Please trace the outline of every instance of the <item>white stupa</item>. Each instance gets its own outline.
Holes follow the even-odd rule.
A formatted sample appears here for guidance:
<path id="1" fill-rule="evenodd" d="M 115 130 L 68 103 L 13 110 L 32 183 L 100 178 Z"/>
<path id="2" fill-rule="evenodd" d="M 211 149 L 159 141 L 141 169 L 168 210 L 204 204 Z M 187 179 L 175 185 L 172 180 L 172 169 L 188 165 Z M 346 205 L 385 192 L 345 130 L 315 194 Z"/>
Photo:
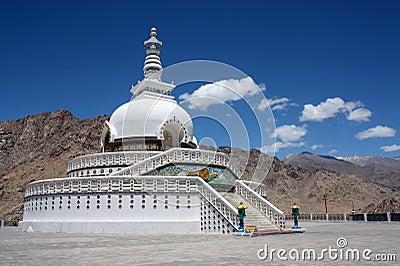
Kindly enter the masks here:
<path id="1" fill-rule="evenodd" d="M 114 111 L 109 121 L 105 123 L 101 136 L 102 153 L 84 155 L 69 161 L 67 178 L 48 179 L 29 183 L 26 188 L 23 220 L 19 224 L 20 229 L 46 232 L 117 233 L 216 233 L 229 234 L 235 232 L 238 228 L 236 205 L 241 201 L 245 202 L 251 211 L 246 219 L 248 223 L 272 230 L 280 230 L 284 228 L 285 217 L 282 212 L 265 199 L 265 186 L 253 182 L 240 180 L 240 175 L 230 163 L 225 154 L 211 151 L 198 149 L 190 115 L 178 105 L 170 94 L 175 86 L 162 81 L 162 65 L 159 55 L 163 43 L 157 39 L 156 29 L 152 27 L 149 39 L 144 44 L 147 55 L 144 64 L 144 79 L 131 88 L 134 97 Z"/>

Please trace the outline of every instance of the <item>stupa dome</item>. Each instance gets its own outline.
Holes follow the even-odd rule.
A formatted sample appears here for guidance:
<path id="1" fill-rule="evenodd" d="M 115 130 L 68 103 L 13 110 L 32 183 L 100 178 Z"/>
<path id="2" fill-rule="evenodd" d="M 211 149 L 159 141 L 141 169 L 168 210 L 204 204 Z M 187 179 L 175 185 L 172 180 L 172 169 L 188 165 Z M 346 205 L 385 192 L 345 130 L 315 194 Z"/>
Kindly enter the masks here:
<path id="1" fill-rule="evenodd" d="M 158 139 L 165 140 L 166 135 L 173 138 L 173 146 L 178 147 L 181 142 L 190 142 L 193 138 L 193 126 L 190 115 L 182 108 L 170 97 L 157 95 L 153 95 L 149 92 L 145 92 L 133 100 L 118 107 L 113 113 L 109 121 L 108 125 L 110 129 L 110 138 L 112 142 L 118 139 L 122 139 L 136 137 L 155 137 Z"/>

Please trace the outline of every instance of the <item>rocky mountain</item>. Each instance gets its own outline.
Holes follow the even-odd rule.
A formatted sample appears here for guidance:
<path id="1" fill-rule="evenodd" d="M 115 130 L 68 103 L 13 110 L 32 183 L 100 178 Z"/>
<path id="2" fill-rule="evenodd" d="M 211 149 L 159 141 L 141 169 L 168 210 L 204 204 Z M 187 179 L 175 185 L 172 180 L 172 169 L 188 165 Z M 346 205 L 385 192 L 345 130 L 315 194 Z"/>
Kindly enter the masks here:
<path id="1" fill-rule="evenodd" d="M 80 155 L 99 151 L 99 135 L 102 129 L 104 122 L 109 117 L 104 115 L 96 117 L 92 119 L 85 119 L 81 120 L 75 117 L 70 112 L 63 110 L 58 111 L 43 113 L 36 115 L 32 115 L 13 121 L 0 122 L 0 219 L 18 221 L 22 216 L 22 209 L 23 197 L 26 184 L 33 181 L 43 179 L 61 177 L 65 177 L 67 168 L 67 162 L 74 157 Z"/>
<path id="2" fill-rule="evenodd" d="M 79 155 L 98 152 L 100 135 L 104 123 L 109 117 L 105 115 L 83 120 L 77 118 L 67 111 L 59 111 L 32 115 L 13 121 L 0 122 L 0 218 L 15 224 L 22 219 L 22 211 L 25 186 L 32 181 L 51 178 L 65 177 L 67 164 L 70 159 Z M 399 211 L 400 193 L 389 188 L 368 181 L 355 175 L 342 174 L 320 169 L 326 169 L 337 161 L 347 165 L 352 163 L 332 158 L 321 157 L 321 162 L 315 168 L 294 166 L 281 161 L 275 157 L 270 157 L 255 149 L 248 151 L 227 147 L 221 147 L 217 149 L 227 154 L 232 161 L 243 173 L 244 179 L 262 182 L 267 186 L 268 191 L 267 198 L 278 207 L 287 212 L 294 201 L 301 206 L 303 212 L 325 212 L 323 196 L 327 196 L 328 212 L 350 212 L 353 203 L 358 211 L 384 212 L 389 211 Z"/>
<path id="3" fill-rule="evenodd" d="M 283 161 L 293 166 L 315 171 L 321 169 L 336 173 L 350 174 L 358 176 L 368 181 L 378 184 L 400 191 L 400 170 L 396 164 L 397 159 L 389 158 L 375 157 L 363 158 L 354 156 L 347 160 L 330 156 L 317 155 L 307 152 L 289 155 L 282 158 Z M 358 161 L 356 163 L 350 162 L 350 160 Z"/>
<path id="4" fill-rule="evenodd" d="M 58 111 L 43 113 L 36 115 L 32 115 L 13 121 L 7 121 L 0 123 L 0 168 L 2 172 L 12 169 L 19 165 L 37 160 L 56 157 L 66 152 L 71 151 L 83 152 L 88 151 L 99 151 L 99 130 L 101 130 L 104 122 L 109 117 L 104 115 L 91 119 L 85 119 L 81 120 L 75 117 L 70 112 L 63 110 Z"/>

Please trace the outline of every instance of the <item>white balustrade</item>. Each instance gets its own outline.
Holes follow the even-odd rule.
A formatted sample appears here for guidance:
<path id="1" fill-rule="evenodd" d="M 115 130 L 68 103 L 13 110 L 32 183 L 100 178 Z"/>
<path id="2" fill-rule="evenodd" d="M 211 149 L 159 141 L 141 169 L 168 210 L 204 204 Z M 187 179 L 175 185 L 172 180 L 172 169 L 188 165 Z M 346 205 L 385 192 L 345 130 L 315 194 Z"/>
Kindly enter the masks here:
<path id="1" fill-rule="evenodd" d="M 245 180 L 241 180 L 241 181 L 256 192 L 260 195 L 265 197 L 266 195 L 266 186 L 263 184 L 257 182 Z"/>
<path id="2" fill-rule="evenodd" d="M 270 219 L 275 222 L 276 225 L 283 229 L 285 228 L 285 217 L 284 213 L 271 203 L 262 197 L 252 189 L 248 186 L 241 180 L 236 180 L 235 188 L 237 193 L 241 195 L 247 199 L 252 203 L 266 216 Z"/>
<path id="3" fill-rule="evenodd" d="M 238 213 L 237 209 L 230 203 L 219 193 L 211 187 L 208 183 L 204 182 L 201 178 L 197 177 L 198 181 L 198 191 L 208 202 L 212 204 L 231 225 L 233 228 L 237 229 L 236 222 L 237 217 Z"/>
<path id="4" fill-rule="evenodd" d="M 115 192 L 131 192 L 132 190 L 146 192 L 161 192 L 165 191 L 178 192 L 196 192 L 199 180 L 203 182 L 199 177 L 160 176 L 139 176 L 135 177 L 129 176 L 115 176 L 111 177 L 105 176 L 100 177 L 82 178 L 70 179 L 72 178 L 62 178 L 43 180 L 33 182 L 27 185 L 25 196 L 27 197 L 41 195 L 68 194 L 73 193 L 89 193 L 106 192 L 110 191 Z"/>
<path id="5" fill-rule="evenodd" d="M 67 172 L 79 170 L 84 168 L 93 167 L 105 166 L 112 165 L 130 165 L 143 160 L 144 160 L 161 152 L 155 151 L 128 151 L 124 152 L 116 152 L 102 153 L 90 154 L 77 157 L 71 160 L 68 164 Z"/>

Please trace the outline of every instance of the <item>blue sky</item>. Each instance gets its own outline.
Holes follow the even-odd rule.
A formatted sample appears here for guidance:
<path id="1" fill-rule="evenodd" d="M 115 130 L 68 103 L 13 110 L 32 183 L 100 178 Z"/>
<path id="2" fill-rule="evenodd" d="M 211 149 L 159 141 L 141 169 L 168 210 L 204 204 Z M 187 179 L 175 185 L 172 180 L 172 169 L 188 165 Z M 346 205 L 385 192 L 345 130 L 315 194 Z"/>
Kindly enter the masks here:
<path id="1" fill-rule="evenodd" d="M 246 2 L 218 1 L 184 2 L 154 1 L 151 5 L 144 1 L 6 1 L 0 1 L 0 86 L 1 92 L 0 121 L 16 119 L 30 114 L 65 109 L 82 118 L 112 113 L 115 108 L 130 98 L 129 87 L 143 77 L 142 67 L 144 56 L 143 41 L 148 38 L 150 27 L 155 26 L 164 45 L 161 56 L 164 67 L 187 60 L 204 59 L 222 62 L 236 67 L 250 76 L 258 84 L 266 84 L 264 95 L 270 102 L 276 122 L 278 157 L 290 153 L 309 151 L 321 154 L 400 156 L 399 100 L 400 96 L 400 3 L 396 1 L 270 1 Z M 195 130 L 198 138 L 209 134 L 200 128 Z M 216 145 L 230 144 L 215 136 Z M 177 93 L 184 93 L 183 89 L 177 89 Z"/>

